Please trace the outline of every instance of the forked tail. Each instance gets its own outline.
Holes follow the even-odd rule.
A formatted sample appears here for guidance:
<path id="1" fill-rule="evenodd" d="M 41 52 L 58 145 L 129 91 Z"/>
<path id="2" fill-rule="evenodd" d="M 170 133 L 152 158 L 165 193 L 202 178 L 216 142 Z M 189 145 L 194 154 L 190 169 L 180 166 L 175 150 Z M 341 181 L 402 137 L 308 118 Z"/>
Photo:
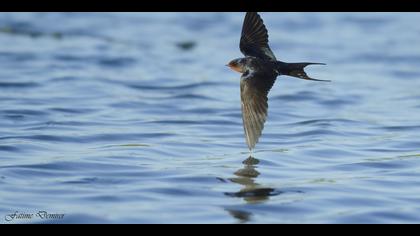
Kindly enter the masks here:
<path id="1" fill-rule="evenodd" d="M 294 77 L 301 79 L 317 81 L 330 82 L 332 81 L 328 80 L 321 80 L 312 78 L 308 76 L 304 70 L 305 67 L 309 65 L 327 65 L 323 63 L 312 63 L 308 62 L 298 63 L 290 63 L 278 62 L 277 67 L 278 65 L 278 70 L 282 75 L 286 75 Z"/>

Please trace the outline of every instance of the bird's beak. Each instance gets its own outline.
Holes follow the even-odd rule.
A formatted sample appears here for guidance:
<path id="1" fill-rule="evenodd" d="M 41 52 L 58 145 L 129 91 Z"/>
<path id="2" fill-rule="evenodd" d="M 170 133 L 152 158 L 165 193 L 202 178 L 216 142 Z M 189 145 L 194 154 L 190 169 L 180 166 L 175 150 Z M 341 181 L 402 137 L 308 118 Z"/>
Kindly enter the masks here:
<path id="1" fill-rule="evenodd" d="M 316 81 L 323 82 L 331 82 L 331 80 L 324 80 L 316 79 L 308 77 L 309 78 L 303 78 L 306 80 Z M 300 79 L 302 79 L 301 77 Z"/>

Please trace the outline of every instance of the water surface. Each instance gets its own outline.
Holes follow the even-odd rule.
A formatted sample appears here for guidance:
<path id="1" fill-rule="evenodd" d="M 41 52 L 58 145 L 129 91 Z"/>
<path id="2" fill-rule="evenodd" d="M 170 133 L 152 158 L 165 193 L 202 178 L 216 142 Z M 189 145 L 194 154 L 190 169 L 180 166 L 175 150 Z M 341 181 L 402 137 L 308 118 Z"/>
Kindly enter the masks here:
<path id="1" fill-rule="evenodd" d="M 290 62 L 305 61 L 323 62 L 329 65 L 308 68 L 308 73 L 317 79 L 330 79 L 333 83 L 320 83 L 279 77 L 269 96 L 269 118 L 257 148 L 250 159 L 243 133 L 239 95 L 239 75 L 224 66 L 229 60 L 241 56 L 237 46 L 244 13 L 0 13 L 0 204 L 0 223 L 299 223 L 420 223 L 420 199 L 420 40 L 419 13 L 261 13 L 270 33 L 271 47 L 279 59 Z M 65 214 L 64 219 L 39 219 L 6 221 L 6 216 L 15 212 L 35 214 L 39 211 Z"/>

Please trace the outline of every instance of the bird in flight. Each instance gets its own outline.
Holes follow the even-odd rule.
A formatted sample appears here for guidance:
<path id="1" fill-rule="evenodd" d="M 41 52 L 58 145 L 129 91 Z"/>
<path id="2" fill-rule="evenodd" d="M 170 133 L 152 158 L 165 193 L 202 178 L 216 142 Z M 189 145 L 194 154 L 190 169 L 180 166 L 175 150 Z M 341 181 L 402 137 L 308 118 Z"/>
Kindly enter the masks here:
<path id="1" fill-rule="evenodd" d="M 289 63 L 278 61 L 268 45 L 268 32 L 259 14 L 255 12 L 247 12 L 244 19 L 240 41 L 240 51 L 246 56 L 232 60 L 227 65 L 233 70 L 242 74 L 240 82 L 241 106 L 244 131 L 247 144 L 250 151 L 254 148 L 263 130 L 267 115 L 268 103 L 267 96 L 278 75 L 286 75 L 306 80 L 330 82 L 327 80 L 320 80 L 311 78 L 305 73 L 304 68 L 309 65 L 326 65 L 323 63 L 312 63 L 308 62 L 294 63 Z"/>

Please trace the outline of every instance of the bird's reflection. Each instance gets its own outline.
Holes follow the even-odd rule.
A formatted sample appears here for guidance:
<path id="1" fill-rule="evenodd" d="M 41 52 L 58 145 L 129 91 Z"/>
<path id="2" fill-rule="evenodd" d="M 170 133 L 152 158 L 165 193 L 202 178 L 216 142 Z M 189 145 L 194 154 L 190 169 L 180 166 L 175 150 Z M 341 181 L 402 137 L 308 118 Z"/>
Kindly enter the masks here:
<path id="1" fill-rule="evenodd" d="M 234 172 L 235 177 L 228 179 L 232 182 L 242 185 L 242 187 L 239 191 L 235 192 L 225 192 L 225 195 L 244 199 L 246 203 L 251 204 L 262 203 L 269 200 L 270 196 L 276 195 L 276 190 L 272 188 L 266 187 L 256 182 L 256 180 L 261 173 L 256 170 L 258 163 L 259 165 L 259 160 L 251 156 L 250 156 L 245 160 L 243 161 L 244 167 Z M 236 209 L 226 209 L 229 213 L 231 215 L 242 223 L 248 222 L 250 220 L 251 214 L 250 212 Z"/>
<path id="2" fill-rule="evenodd" d="M 250 221 L 252 217 L 254 207 L 248 205 L 263 204 L 270 200 L 270 198 L 280 195 L 287 194 L 301 194 L 305 192 L 291 187 L 285 187 L 280 189 L 268 187 L 268 186 L 257 182 L 258 177 L 260 176 L 260 172 L 257 171 L 260 160 L 250 156 L 245 160 L 243 162 L 243 167 L 233 173 L 236 176 L 227 179 L 233 183 L 241 185 L 241 188 L 236 192 L 224 192 L 226 196 L 243 199 L 246 203 L 233 206 L 226 206 L 225 209 L 229 214 L 241 223 L 245 223 Z M 289 198 L 288 202 L 293 202 L 299 199 L 291 197 L 293 198 Z"/>
<path id="3" fill-rule="evenodd" d="M 272 196 L 275 190 L 275 189 L 262 186 L 262 185 L 256 182 L 257 177 L 261 174 L 256 170 L 259 160 L 251 156 L 250 156 L 245 160 L 243 161 L 244 167 L 234 172 L 235 177 L 229 179 L 231 182 L 239 184 L 243 186 L 238 192 L 229 192 L 224 194 L 229 196 L 242 198 L 248 203 L 260 203 L 268 200 L 270 196 Z"/>

